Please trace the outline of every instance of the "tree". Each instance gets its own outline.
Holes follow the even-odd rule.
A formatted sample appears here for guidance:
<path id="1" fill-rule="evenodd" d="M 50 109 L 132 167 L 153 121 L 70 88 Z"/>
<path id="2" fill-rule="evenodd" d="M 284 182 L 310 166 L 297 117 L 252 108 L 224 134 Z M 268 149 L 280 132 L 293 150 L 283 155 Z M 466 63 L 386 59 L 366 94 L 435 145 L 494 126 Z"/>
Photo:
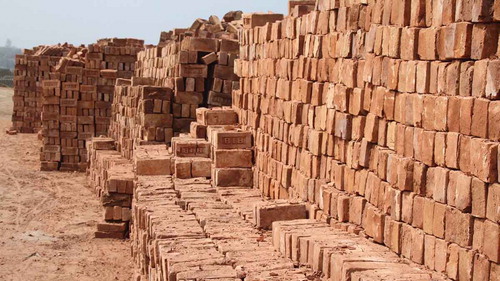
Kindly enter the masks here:
<path id="1" fill-rule="evenodd" d="M 9 39 L 7 39 L 5 45 L 5 47 L 10 48 L 12 47 L 12 41 Z"/>

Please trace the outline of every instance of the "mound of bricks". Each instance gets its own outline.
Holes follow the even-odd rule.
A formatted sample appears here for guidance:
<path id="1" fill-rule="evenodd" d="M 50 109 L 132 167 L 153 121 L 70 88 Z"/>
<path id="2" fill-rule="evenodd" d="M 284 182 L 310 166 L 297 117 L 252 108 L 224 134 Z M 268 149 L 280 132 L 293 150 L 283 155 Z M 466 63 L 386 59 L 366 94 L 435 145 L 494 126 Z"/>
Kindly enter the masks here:
<path id="1" fill-rule="evenodd" d="M 42 81 L 52 79 L 51 74 L 55 72 L 55 68 L 61 58 L 76 51 L 76 48 L 70 45 L 55 45 L 53 46 L 41 46 L 31 49 L 24 50 L 23 54 L 17 55 L 15 59 L 14 80 L 13 112 L 12 117 L 12 127 L 19 132 L 24 133 L 37 133 L 42 127 L 41 117 L 42 107 Z"/>
<path id="2" fill-rule="evenodd" d="M 171 89 L 167 88 L 150 86 L 150 79 L 134 78 L 130 80 L 119 79 L 115 88 L 114 98 L 112 108 L 113 115 L 109 131 L 109 136 L 117 140 L 117 148 L 126 159 L 133 159 L 134 145 L 140 145 L 141 142 L 156 143 L 170 143 L 173 136 L 173 121 L 172 108 L 173 94 Z"/>
<path id="3" fill-rule="evenodd" d="M 250 16 L 240 36 L 240 58 L 236 63 L 236 73 L 241 77 L 239 90 L 233 92 L 233 104 L 243 128 L 253 133 L 256 143 L 255 185 L 266 196 L 277 199 L 298 199 L 311 204 L 310 217 L 323 221 L 347 223 L 363 235 L 391 249 L 394 253 L 454 280 L 497 280 L 499 269 L 500 229 L 498 217 L 499 164 L 500 48 L 498 41 L 500 6 L 494 1 L 457 1 L 456 5 L 433 1 L 370 1 L 352 2 L 317 0 L 314 12 L 302 13 L 311 7 L 296 6 L 291 14 L 282 20 L 258 26 Z M 381 280 L 376 274 L 365 280 Z"/>
<path id="4" fill-rule="evenodd" d="M 218 251 L 213 241 L 206 237 L 202 228 L 194 215 L 183 210 L 176 204 L 177 194 L 173 186 L 172 178 L 168 176 L 159 176 L 153 177 L 139 176 L 135 184 L 135 194 L 133 206 L 133 222 L 131 226 L 132 251 L 136 266 L 136 276 L 134 280 L 200 280 L 204 278 L 211 280 L 232 281 L 236 280 L 237 275 L 235 270 L 226 261 L 223 254 Z"/>
<path id="5" fill-rule="evenodd" d="M 42 115 L 43 131 L 42 129 L 43 145 L 41 152 L 41 170 L 85 171 L 87 160 L 86 141 L 95 136 L 107 135 L 111 119 L 111 108 L 116 78 L 132 78 L 137 52 L 143 48 L 143 41 L 134 39 L 115 39 L 101 39 L 95 44 L 91 44 L 77 55 L 61 58 L 53 75 L 54 79 L 43 81 Z"/>
<path id="6" fill-rule="evenodd" d="M 200 105 L 214 107 L 231 105 L 232 98 L 231 94 L 233 90 L 239 88 L 239 77 L 234 74 L 234 62 L 239 53 L 239 46 L 237 38 L 240 23 L 238 23 L 241 13 L 226 14 L 226 20 L 232 20 L 231 22 L 221 21 L 215 16 L 211 17 L 209 21 L 199 19 L 194 22 L 192 27 L 188 29 L 177 29 L 167 34 L 163 33 L 162 44 L 139 53 L 136 72 L 137 77 L 153 78 L 156 85 L 172 88 L 174 92 L 173 110 L 174 120 L 174 132 L 190 132 L 190 123 L 196 120 L 195 111 Z"/>
<path id="7" fill-rule="evenodd" d="M 100 199 L 104 209 L 103 221 L 97 225 L 96 238 L 125 238 L 128 234 L 129 229 L 128 224 L 131 218 L 131 208 L 133 192 L 133 187 L 135 176 L 132 162 L 124 158 L 115 149 L 114 140 L 109 138 L 95 138 L 87 143 L 89 156 L 88 182 L 90 186 L 96 193 Z"/>
<path id="8" fill-rule="evenodd" d="M 273 246 L 284 256 L 301 264 L 310 266 L 314 271 L 322 272 L 323 279 L 335 281 L 360 280 L 447 280 L 441 276 L 409 264 L 403 263 L 397 255 L 384 247 L 373 243 L 363 238 L 347 232 L 313 220 L 295 220 L 283 222 L 274 222 L 272 236 Z"/>

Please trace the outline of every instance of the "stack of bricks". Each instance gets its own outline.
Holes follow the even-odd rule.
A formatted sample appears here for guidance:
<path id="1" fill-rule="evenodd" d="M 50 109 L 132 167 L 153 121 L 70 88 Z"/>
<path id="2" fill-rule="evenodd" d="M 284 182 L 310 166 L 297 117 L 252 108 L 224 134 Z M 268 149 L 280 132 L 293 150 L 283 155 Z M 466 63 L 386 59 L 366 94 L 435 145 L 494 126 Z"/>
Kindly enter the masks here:
<path id="1" fill-rule="evenodd" d="M 213 161 L 212 172 L 212 183 L 214 187 L 253 187 L 253 145 L 251 132 L 246 131 L 242 131 L 235 127 L 238 125 L 238 117 L 236 112 L 229 108 L 215 108 L 211 109 L 201 108 L 197 110 L 197 123 L 192 127 L 197 127 L 198 124 L 207 128 L 207 138 L 211 145 L 211 157 Z"/>
<path id="2" fill-rule="evenodd" d="M 117 238 L 122 239 L 126 237 L 128 233 L 128 223 L 131 218 L 131 208 L 133 192 L 133 187 L 135 175 L 132 162 L 124 158 L 115 150 L 115 141 L 110 138 L 95 138 L 87 142 L 87 148 L 89 155 L 88 181 L 90 186 L 96 193 L 100 199 L 104 209 L 104 221 L 99 223 L 95 235 L 96 238 Z"/>
<path id="3" fill-rule="evenodd" d="M 22 133 L 36 133 L 41 129 L 42 93 L 42 81 L 52 79 L 51 75 L 54 71 L 61 57 L 68 55 L 75 48 L 67 45 L 57 45 L 55 46 L 41 46 L 28 50 L 24 50 L 23 55 L 16 55 L 16 63 L 14 73 L 14 94 L 13 99 L 14 105 L 12 119 L 12 128 Z"/>
<path id="4" fill-rule="evenodd" d="M 80 52 L 79 56 L 64 57 L 59 62 L 53 80 L 44 80 L 42 117 L 43 125 L 43 145 L 41 153 L 41 166 L 42 170 L 84 171 L 87 167 L 86 150 L 86 141 L 93 137 L 107 134 L 111 119 L 111 106 L 113 101 L 114 87 L 117 78 L 132 78 L 137 51 L 142 50 L 143 41 L 132 39 L 103 39 Z"/>
<path id="5" fill-rule="evenodd" d="M 207 178 L 211 178 L 211 166 L 212 162 L 210 157 L 211 149 L 210 144 L 206 139 L 200 138 L 193 138 L 188 135 L 180 135 L 182 136 L 172 138 L 172 149 L 174 157 L 174 165 L 175 169 L 174 172 L 176 178 L 183 179 L 203 177 Z"/>
<path id="6" fill-rule="evenodd" d="M 446 5 L 439 1 L 340 1 L 318 0 L 316 11 L 300 16 L 289 16 L 282 21 L 245 29 L 240 36 L 240 57 L 236 67 L 242 89 L 233 94 L 234 108 L 238 111 L 241 123 L 256 135 L 256 183 L 264 195 L 274 198 L 298 198 L 311 203 L 312 217 L 331 222 L 338 221 L 353 225 L 375 242 L 386 246 L 399 255 L 435 271 L 445 273 L 451 280 L 497 280 L 500 270 L 499 184 L 500 94 L 498 33 L 500 26 L 500 6 L 497 1 L 451 1 Z"/>
<path id="7" fill-rule="evenodd" d="M 133 159 L 134 148 L 143 142 L 150 143 L 170 143 L 173 136 L 173 120 L 172 109 L 173 91 L 169 88 L 150 86 L 150 79 L 138 78 L 134 77 L 132 80 L 118 79 L 115 88 L 115 92 L 112 109 L 113 115 L 108 135 L 117 141 L 117 148 L 126 159 Z"/>
<path id="8" fill-rule="evenodd" d="M 172 88 L 174 92 L 173 112 L 174 116 L 174 129 L 176 133 L 189 132 L 189 126 L 196 118 L 195 110 L 201 105 L 211 107 L 231 105 L 231 91 L 239 87 L 238 77 L 234 73 L 234 61 L 238 57 L 239 49 L 237 33 L 239 29 L 239 18 L 226 16 L 225 21 L 220 21 L 216 16 L 212 16 L 209 21 L 198 19 L 190 29 L 177 29 L 167 34 L 162 33 L 162 39 L 164 43 L 157 47 L 151 48 L 139 53 L 136 69 L 136 76 L 140 77 L 153 78 L 156 85 Z"/>

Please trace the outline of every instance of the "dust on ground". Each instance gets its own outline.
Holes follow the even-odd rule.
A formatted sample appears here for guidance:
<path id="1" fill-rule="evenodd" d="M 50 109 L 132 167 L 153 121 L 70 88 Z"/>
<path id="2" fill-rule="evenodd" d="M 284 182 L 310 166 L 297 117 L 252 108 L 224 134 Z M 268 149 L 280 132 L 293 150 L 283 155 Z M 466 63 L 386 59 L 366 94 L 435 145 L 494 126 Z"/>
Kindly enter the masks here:
<path id="1" fill-rule="evenodd" d="M 102 281 L 115 280 L 132 280 L 133 268 L 129 242 L 125 241 L 93 238 L 97 223 L 103 215 L 98 199 L 86 185 L 85 175 L 81 173 L 39 172 L 39 153 L 40 142 L 35 134 L 20 134 L 13 136 L 5 134 L 5 129 L 11 126 L 10 118 L 12 110 L 12 89 L 0 88 L 0 261 L 0 280 L 65 280 Z"/>

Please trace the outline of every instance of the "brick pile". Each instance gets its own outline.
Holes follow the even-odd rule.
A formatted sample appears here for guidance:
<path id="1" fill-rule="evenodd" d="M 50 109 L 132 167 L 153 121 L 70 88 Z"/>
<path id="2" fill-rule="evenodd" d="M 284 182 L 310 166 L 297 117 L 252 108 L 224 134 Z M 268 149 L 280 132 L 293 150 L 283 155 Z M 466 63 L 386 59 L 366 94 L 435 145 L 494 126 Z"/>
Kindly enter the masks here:
<path id="1" fill-rule="evenodd" d="M 231 110 L 202 110 L 201 114 L 202 118 L 198 122 L 207 126 L 208 137 L 211 143 L 212 149 L 213 168 L 212 171 L 213 185 L 216 187 L 253 187 L 253 145 L 251 133 L 237 129 L 229 129 L 226 127 L 217 127 L 213 128 L 210 124 L 215 120 L 219 120 L 216 125 L 226 125 L 224 121 L 238 119 L 235 111 Z M 238 125 L 236 123 L 230 125 Z"/>
<path id="2" fill-rule="evenodd" d="M 134 70 L 136 55 L 142 49 L 143 41 L 134 39 L 115 39 L 101 39 L 95 44 L 91 44 L 75 57 L 65 57 L 60 60 L 56 68 L 55 79 L 43 81 L 42 133 L 43 143 L 41 154 L 41 164 L 42 170 L 85 171 L 87 159 L 86 141 L 93 137 L 107 134 L 111 119 L 111 106 L 113 101 L 114 87 L 117 78 L 131 78 Z"/>
<path id="3" fill-rule="evenodd" d="M 50 75 L 55 71 L 55 68 L 61 58 L 75 52 L 75 47 L 68 45 L 55 45 L 53 46 L 41 46 L 31 49 L 23 51 L 23 54 L 16 56 L 14 75 L 14 87 L 12 124 L 12 128 L 22 133 L 37 133 L 42 127 L 41 121 L 42 99 L 42 81 L 54 78 Z"/>
<path id="4" fill-rule="evenodd" d="M 114 140 L 110 138 L 95 138 L 87 142 L 89 165 L 87 173 L 89 185 L 100 199 L 104 210 L 103 221 L 98 223 L 95 238 L 115 238 L 122 239 L 127 237 L 129 229 L 128 223 L 131 218 L 131 210 L 133 191 L 133 187 L 135 176 L 133 165 L 131 161 L 122 157 L 116 149 Z"/>
<path id="5" fill-rule="evenodd" d="M 496 1 L 458 1 L 445 5 L 438 1 L 377 1 L 345 2 L 319 0 L 315 11 L 302 16 L 290 16 L 281 21 L 253 28 L 246 28 L 240 35 L 240 58 L 236 64 L 237 74 L 241 77 L 240 90 L 234 93 L 233 102 L 244 127 L 252 131 L 256 142 L 255 183 L 264 195 L 274 198 L 298 198 L 313 204 L 312 218 L 349 223 L 375 242 L 387 246 L 398 255 L 445 275 L 452 280 L 496 280 L 499 270 L 500 247 L 499 206 L 499 130 L 500 86 L 499 81 L 500 51 L 498 40 L 500 7 Z"/>
<path id="6" fill-rule="evenodd" d="M 431 281 L 446 280 L 443 276 L 418 267 L 414 264 L 402 263 L 398 256 L 385 247 L 375 244 L 364 238 L 354 234 L 355 230 L 346 231 L 343 224 L 332 225 L 311 220 L 274 221 L 272 228 L 272 239 L 274 247 L 284 256 L 299 264 L 308 266 L 316 272 L 322 272 L 323 280 L 341 281 L 348 280 L 425 280 Z"/>
<path id="7" fill-rule="evenodd" d="M 197 19 L 189 29 L 177 29 L 169 33 L 162 33 L 162 40 L 159 46 L 151 48 L 139 53 L 135 76 L 155 79 L 155 85 L 172 88 L 174 92 L 173 110 L 174 118 L 174 133 L 189 132 L 189 126 L 196 118 L 195 109 L 201 106 L 226 106 L 231 105 L 231 91 L 239 87 L 238 78 L 234 73 L 234 62 L 239 53 L 238 32 L 241 26 L 241 13 L 227 14 L 223 22 L 213 15 L 208 21 Z"/>
<path id="8" fill-rule="evenodd" d="M 177 179 L 166 176 L 141 176 L 137 178 L 133 207 L 133 218 L 131 227 L 132 250 L 137 270 L 135 280 L 211 280 L 234 281 L 243 279 L 249 281 L 276 281 L 292 280 L 296 281 L 317 280 L 311 270 L 304 268 L 296 268 L 293 263 L 285 258 L 279 257 L 272 247 L 270 233 L 257 231 L 249 222 L 244 220 L 230 204 L 222 203 L 224 196 L 216 192 L 208 179 Z M 251 197 L 252 189 L 245 189 L 248 195 L 241 193 L 231 198 L 254 198 L 254 201 L 261 201 L 260 196 Z M 239 191 L 234 186 L 231 191 Z"/>
<path id="9" fill-rule="evenodd" d="M 129 159 L 133 158 L 134 147 L 139 145 L 143 142 L 158 143 L 170 143 L 173 136 L 173 121 L 172 108 L 173 94 L 171 89 L 162 87 L 148 86 L 150 84 L 149 79 L 134 78 L 130 80 L 119 79 L 115 87 L 115 91 L 112 109 L 112 115 L 111 124 L 109 130 L 109 136 L 117 141 L 117 148 L 125 158 Z"/>

